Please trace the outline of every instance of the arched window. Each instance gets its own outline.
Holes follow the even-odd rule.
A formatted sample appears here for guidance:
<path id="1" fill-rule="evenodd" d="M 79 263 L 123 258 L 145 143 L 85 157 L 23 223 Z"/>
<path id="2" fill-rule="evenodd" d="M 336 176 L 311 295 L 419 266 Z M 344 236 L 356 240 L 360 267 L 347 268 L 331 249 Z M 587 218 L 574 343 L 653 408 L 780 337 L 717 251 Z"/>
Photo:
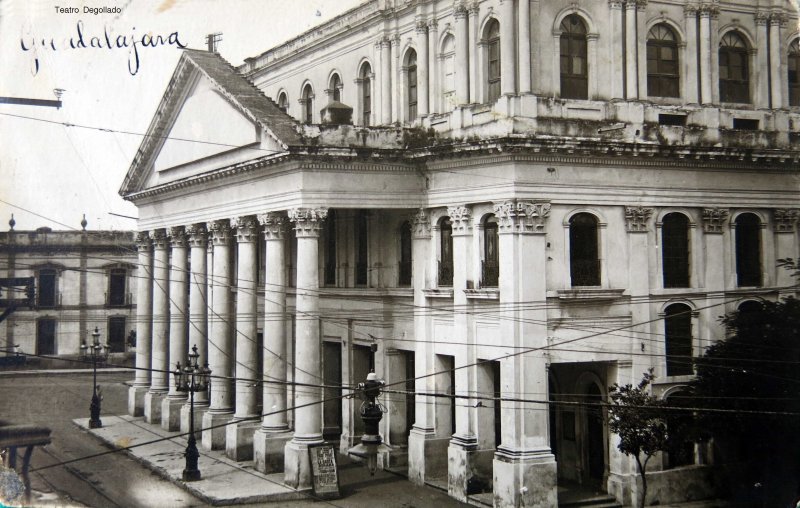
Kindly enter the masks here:
<path id="1" fill-rule="evenodd" d="M 749 286 L 756 287 L 762 285 L 761 248 L 760 232 L 761 226 L 760 219 L 755 214 L 746 213 L 738 216 L 735 222 L 735 233 L 736 269 L 738 286 Z"/>
<path id="2" fill-rule="evenodd" d="M 693 374 L 692 359 L 692 310 L 688 305 L 676 303 L 668 306 L 665 310 L 665 339 L 666 361 L 666 376 L 689 375 Z"/>
<path id="3" fill-rule="evenodd" d="M 742 36 L 735 32 L 729 32 L 721 38 L 719 50 L 719 84 L 720 102 L 749 103 L 750 99 L 749 82 L 748 47 Z"/>
<path id="4" fill-rule="evenodd" d="M 580 16 L 573 14 L 564 18 L 561 24 L 560 51 L 561 98 L 583 99 L 588 99 L 587 31 L 586 26 Z"/>
<path id="5" fill-rule="evenodd" d="M 647 92 L 649 96 L 664 97 L 679 97 L 679 71 L 677 38 L 673 30 L 667 24 L 661 23 L 651 28 L 648 34 L 647 47 Z"/>
<path id="6" fill-rule="evenodd" d="M 284 113 L 288 113 L 289 102 L 288 99 L 286 92 L 281 92 L 279 96 L 278 97 L 278 106 Z"/>
<path id="7" fill-rule="evenodd" d="M 600 286 L 600 267 L 598 233 L 598 221 L 594 215 L 587 213 L 578 213 L 569 220 L 570 262 L 571 286 Z"/>
<path id="8" fill-rule="evenodd" d="M 489 103 L 493 103 L 500 97 L 501 91 L 501 63 L 500 40 L 500 26 L 498 20 L 492 20 L 486 27 L 487 61 L 487 91 Z"/>
<path id="9" fill-rule="evenodd" d="M 452 228 L 452 224 L 449 217 L 445 217 L 440 220 L 440 256 L 438 274 L 438 286 L 453 286 L 453 251 Z"/>
<path id="10" fill-rule="evenodd" d="M 418 91 L 417 84 L 417 56 L 415 51 L 412 49 L 407 52 L 407 80 L 408 102 L 408 121 L 410 122 L 416 119 L 417 115 L 417 95 Z"/>
<path id="11" fill-rule="evenodd" d="M 668 213 L 662 221 L 662 250 L 663 284 L 665 288 L 683 288 L 690 287 L 689 227 L 689 222 L 686 216 L 680 213 Z"/>
<path id="12" fill-rule="evenodd" d="M 790 45 L 787 64 L 788 68 L 789 101 L 791 106 L 800 106 L 800 39 L 796 39 Z"/>
<path id="13" fill-rule="evenodd" d="M 360 95 L 361 109 L 362 113 L 361 117 L 363 126 L 369 126 L 371 123 L 372 88 L 371 81 L 372 72 L 369 63 L 363 63 L 359 76 Z"/>
<path id="14" fill-rule="evenodd" d="M 456 72 L 455 63 L 455 51 L 454 36 L 448 35 L 443 42 L 441 55 L 442 83 L 442 89 L 444 109 L 446 112 L 456 106 L 455 87 L 455 76 Z"/>
<path id="15" fill-rule="evenodd" d="M 482 271 L 482 287 L 497 287 L 499 280 L 499 246 L 498 223 L 497 219 L 494 215 L 490 215 L 485 218 L 483 226 L 484 232 Z"/>
<path id="16" fill-rule="evenodd" d="M 330 81 L 330 97 L 332 101 L 341 102 L 341 95 L 342 83 L 340 78 L 338 74 L 333 74 Z"/>
<path id="17" fill-rule="evenodd" d="M 404 221 L 400 228 L 400 242 L 399 269 L 398 286 L 411 286 L 412 280 L 412 236 L 411 225 L 409 221 Z"/>
<path id="18" fill-rule="evenodd" d="M 303 121 L 307 124 L 313 124 L 313 92 L 310 84 L 306 84 L 304 88 L 302 93 L 303 115 Z"/>

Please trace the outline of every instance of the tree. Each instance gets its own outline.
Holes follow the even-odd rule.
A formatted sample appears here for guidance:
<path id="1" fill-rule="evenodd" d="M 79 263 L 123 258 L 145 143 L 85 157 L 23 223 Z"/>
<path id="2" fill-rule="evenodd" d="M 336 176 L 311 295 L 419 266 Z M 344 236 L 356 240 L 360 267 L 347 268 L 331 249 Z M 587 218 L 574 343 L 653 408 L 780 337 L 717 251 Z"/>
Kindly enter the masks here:
<path id="1" fill-rule="evenodd" d="M 697 429 L 715 439 L 718 461 L 739 466 L 744 477 L 731 481 L 731 493 L 735 498 L 769 506 L 785 506 L 797 495 L 800 482 L 800 343 L 800 301 L 790 297 L 778 302 L 762 301 L 749 301 L 721 319 L 729 337 L 710 346 L 704 355 L 696 360 L 696 378 L 689 386 L 692 405 L 703 409 L 696 412 Z"/>
<path id="2" fill-rule="evenodd" d="M 664 403 L 650 393 L 648 387 L 655 377 L 652 368 L 647 371 L 638 385 L 634 387 L 630 384 L 622 386 L 616 383 L 610 387 L 609 428 L 620 437 L 619 450 L 626 455 L 634 457 L 637 465 L 637 471 L 642 481 L 642 491 L 639 499 L 635 501 L 637 506 L 644 507 L 647 491 L 646 467 L 649 461 L 656 453 L 668 449 L 668 439 Z"/>

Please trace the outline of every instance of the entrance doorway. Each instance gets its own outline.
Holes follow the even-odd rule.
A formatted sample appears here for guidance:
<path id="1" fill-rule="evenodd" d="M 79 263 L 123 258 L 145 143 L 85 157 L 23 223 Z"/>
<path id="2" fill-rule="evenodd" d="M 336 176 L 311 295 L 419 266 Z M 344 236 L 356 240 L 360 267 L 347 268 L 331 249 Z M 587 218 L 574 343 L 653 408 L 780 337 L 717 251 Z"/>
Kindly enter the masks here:
<path id="1" fill-rule="evenodd" d="M 323 346 L 323 382 L 326 386 L 324 390 L 323 413 L 323 437 L 329 441 L 338 441 L 342 431 L 342 391 L 341 387 L 342 381 L 342 343 L 324 341 Z"/>
<path id="2" fill-rule="evenodd" d="M 604 427 L 603 408 L 600 404 L 602 400 L 602 394 L 599 387 L 594 383 L 590 383 L 583 398 L 586 403 L 584 407 L 585 421 L 584 448 L 585 458 L 584 462 L 587 466 L 584 470 L 584 483 L 602 489 L 605 472 L 606 457 L 604 440 L 605 434 Z"/>

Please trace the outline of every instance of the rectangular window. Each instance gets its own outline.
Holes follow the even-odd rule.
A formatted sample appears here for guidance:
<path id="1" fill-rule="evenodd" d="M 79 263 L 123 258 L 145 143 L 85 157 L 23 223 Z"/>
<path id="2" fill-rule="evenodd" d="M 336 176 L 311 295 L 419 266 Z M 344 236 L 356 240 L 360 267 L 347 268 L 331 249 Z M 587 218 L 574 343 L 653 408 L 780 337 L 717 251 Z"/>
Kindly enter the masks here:
<path id="1" fill-rule="evenodd" d="M 368 223 L 365 211 L 359 211 L 356 217 L 356 264 L 355 283 L 359 286 L 366 286 L 368 283 Z"/>
<path id="2" fill-rule="evenodd" d="M 107 305 L 112 306 L 124 306 L 126 303 L 126 281 L 127 271 L 124 269 L 112 269 L 109 273 L 109 288 Z"/>
<path id="3" fill-rule="evenodd" d="M 759 120 L 755 119 L 733 118 L 733 129 L 742 130 L 752 130 L 756 131 L 759 130 Z"/>
<path id="4" fill-rule="evenodd" d="M 408 69 L 408 89 L 409 93 L 408 104 L 408 109 L 409 121 L 415 120 L 417 116 L 417 72 L 416 65 Z"/>
<path id="5" fill-rule="evenodd" d="M 44 269 L 39 272 L 38 282 L 39 286 L 38 299 L 37 303 L 39 308 L 52 308 L 57 305 L 56 282 L 56 274 L 55 270 L 49 269 Z"/>
<path id="6" fill-rule="evenodd" d="M 108 319 L 108 338 L 107 342 L 109 347 L 109 352 L 113 353 L 124 352 L 125 350 L 126 324 L 126 317 L 112 317 Z"/>
<path id="7" fill-rule="evenodd" d="M 36 354 L 41 355 L 56 355 L 55 332 L 56 321 L 53 319 L 41 319 L 37 321 Z"/>
<path id="8" fill-rule="evenodd" d="M 659 125 L 685 126 L 687 117 L 686 115 L 664 114 L 659 114 Z"/>

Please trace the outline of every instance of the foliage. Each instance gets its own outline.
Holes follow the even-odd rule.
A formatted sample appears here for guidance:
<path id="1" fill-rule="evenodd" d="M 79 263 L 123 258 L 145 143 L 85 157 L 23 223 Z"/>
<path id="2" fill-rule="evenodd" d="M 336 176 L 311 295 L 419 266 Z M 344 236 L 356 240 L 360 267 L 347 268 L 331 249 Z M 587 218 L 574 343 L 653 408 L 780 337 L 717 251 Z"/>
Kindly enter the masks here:
<path id="1" fill-rule="evenodd" d="M 630 384 L 622 386 L 616 383 L 610 388 L 609 425 L 610 430 L 619 436 L 620 441 L 618 447 L 621 452 L 635 459 L 643 487 L 638 506 L 644 506 L 647 490 L 646 466 L 648 462 L 656 453 L 667 449 L 668 443 L 664 403 L 650 393 L 648 387 L 654 379 L 653 371 L 651 368 L 643 377 L 639 384 L 635 387 Z"/>

